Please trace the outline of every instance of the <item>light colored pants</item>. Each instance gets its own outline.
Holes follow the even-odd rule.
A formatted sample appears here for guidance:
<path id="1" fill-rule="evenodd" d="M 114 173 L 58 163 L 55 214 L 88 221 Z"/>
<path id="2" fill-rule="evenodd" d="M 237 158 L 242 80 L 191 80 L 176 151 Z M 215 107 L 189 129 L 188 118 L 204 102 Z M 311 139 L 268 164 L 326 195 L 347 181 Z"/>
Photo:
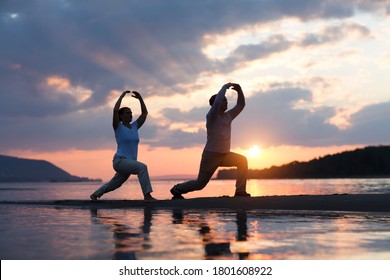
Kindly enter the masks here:
<path id="1" fill-rule="evenodd" d="M 142 191 L 144 195 L 148 193 L 152 192 L 152 188 L 148 171 L 147 166 L 143 163 L 133 160 L 128 159 L 121 157 L 115 156 L 113 160 L 113 167 L 116 173 L 112 179 L 97 190 L 93 193 L 98 197 L 100 197 L 104 194 L 108 192 L 112 191 L 118 188 L 129 178 L 131 174 L 137 174 L 141 187 Z"/>
<path id="2" fill-rule="evenodd" d="M 227 153 L 219 153 L 207 151 L 204 151 L 202 155 L 199 171 L 198 178 L 195 180 L 188 181 L 180 184 L 175 185 L 175 190 L 182 194 L 203 189 L 207 184 L 219 166 L 229 167 L 236 166 L 237 168 L 236 192 L 241 192 L 246 191 L 246 185 L 247 177 L 248 165 L 246 157 L 236 153 L 231 152 Z"/>

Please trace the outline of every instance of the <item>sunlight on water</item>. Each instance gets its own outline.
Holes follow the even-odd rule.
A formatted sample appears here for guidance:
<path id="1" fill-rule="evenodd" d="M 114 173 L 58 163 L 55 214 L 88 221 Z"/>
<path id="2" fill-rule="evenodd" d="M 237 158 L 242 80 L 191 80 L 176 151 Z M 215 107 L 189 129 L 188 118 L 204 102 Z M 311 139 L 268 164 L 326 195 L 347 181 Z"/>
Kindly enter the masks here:
<path id="1" fill-rule="evenodd" d="M 347 193 L 351 194 L 366 193 L 390 193 L 390 178 L 381 178 L 379 179 L 331 179 L 323 180 L 317 179 L 295 180 L 248 180 L 247 187 L 248 192 L 253 196 L 290 195 L 313 194 L 342 194 Z M 95 182 L 88 182 L 84 183 L 0 183 L 0 200 L 50 200 L 73 199 L 89 199 L 89 195 L 99 187 L 103 183 Z M 235 180 L 212 180 L 203 190 L 185 194 L 186 198 L 204 197 L 233 196 L 235 191 Z M 110 193 L 105 194 L 101 199 L 143 199 L 141 189 L 137 180 L 134 178 L 126 183 L 120 188 Z M 170 199 L 171 195 L 169 191 L 174 185 L 183 181 L 171 180 L 160 180 L 152 182 L 154 191 L 153 194 L 157 199 Z"/>
<path id="2" fill-rule="evenodd" d="M 326 213 L 299 211 L 292 213 L 285 211 L 248 211 L 240 210 L 234 211 L 164 210 L 142 209 L 107 209 L 101 210 L 8 206 L 2 205 L 0 208 L 2 213 L 0 227 L 1 236 L 0 247 L 0 259 L 389 259 L 390 215 L 378 214 L 337 213 L 333 212 Z"/>
<path id="3" fill-rule="evenodd" d="M 390 213 L 363 213 L 299 211 L 241 210 L 213 210 L 125 209 L 100 209 L 96 210 L 77 208 L 14 205 L 0 204 L 0 259 L 7 259 L 390 259 Z M 253 196 L 350 193 L 390 193 L 390 179 L 333 179 L 331 180 L 248 180 L 248 190 Z M 0 186 L 0 201 L 84 199 L 88 201 L 90 193 L 101 185 L 97 183 L 34 183 L 2 184 Z M 221 181 L 213 180 L 204 190 L 186 195 L 186 197 L 197 197 L 234 195 L 234 180 Z M 102 199 L 142 199 L 142 194 L 137 181 L 132 180 L 121 188 L 104 196 Z M 169 189 L 179 181 L 154 181 L 154 196 L 160 199 L 170 199 Z"/>

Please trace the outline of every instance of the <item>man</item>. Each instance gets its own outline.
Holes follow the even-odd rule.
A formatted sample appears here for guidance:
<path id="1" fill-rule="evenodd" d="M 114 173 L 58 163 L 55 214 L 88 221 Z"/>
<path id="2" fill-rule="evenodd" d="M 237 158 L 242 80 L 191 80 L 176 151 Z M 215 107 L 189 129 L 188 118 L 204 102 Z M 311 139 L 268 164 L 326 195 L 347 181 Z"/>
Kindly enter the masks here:
<path id="1" fill-rule="evenodd" d="M 209 101 L 211 108 L 206 117 L 207 141 L 202 156 L 199 172 L 197 179 L 175 185 L 170 191 L 174 199 L 185 199 L 182 195 L 189 192 L 203 189 L 207 184 L 219 166 L 237 166 L 237 173 L 235 197 L 248 197 L 251 195 L 246 192 L 246 185 L 248 165 L 246 157 L 230 151 L 231 137 L 231 122 L 238 116 L 245 106 L 245 98 L 240 85 L 233 83 L 226 83 L 217 94 L 212 96 Z M 232 109 L 227 111 L 228 102 L 225 96 L 227 89 L 232 88 L 237 92 L 237 103 Z"/>

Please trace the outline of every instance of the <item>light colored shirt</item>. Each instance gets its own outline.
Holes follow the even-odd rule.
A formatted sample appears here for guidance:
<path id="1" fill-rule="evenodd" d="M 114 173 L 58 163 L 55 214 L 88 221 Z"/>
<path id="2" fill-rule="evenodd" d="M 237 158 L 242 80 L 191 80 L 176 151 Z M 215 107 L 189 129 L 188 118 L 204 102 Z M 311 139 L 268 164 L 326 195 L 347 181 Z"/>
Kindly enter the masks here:
<path id="1" fill-rule="evenodd" d="M 206 121 L 207 135 L 207 142 L 205 148 L 206 152 L 207 151 L 222 153 L 226 153 L 230 152 L 231 138 L 231 130 L 232 116 L 227 112 L 222 115 L 218 114 L 214 114 L 212 117 L 208 113 L 206 117 L 207 123 Z"/>
<path id="2" fill-rule="evenodd" d="M 204 150 L 207 151 L 221 153 L 226 153 L 230 152 L 231 144 L 231 123 L 238 115 L 243 109 L 245 105 L 245 100 L 242 92 L 240 89 L 239 96 L 240 100 L 232 109 L 227 111 L 222 114 L 220 112 L 220 108 L 225 98 L 227 87 L 223 86 L 219 92 L 218 92 L 213 104 L 206 117 L 207 141 Z"/>
<path id="3" fill-rule="evenodd" d="M 131 124 L 131 128 L 127 127 L 121 122 L 115 131 L 115 136 L 117 144 L 117 150 L 115 156 L 119 156 L 124 157 L 128 159 L 137 160 L 138 150 L 139 137 L 138 132 L 138 125 L 136 121 Z"/>

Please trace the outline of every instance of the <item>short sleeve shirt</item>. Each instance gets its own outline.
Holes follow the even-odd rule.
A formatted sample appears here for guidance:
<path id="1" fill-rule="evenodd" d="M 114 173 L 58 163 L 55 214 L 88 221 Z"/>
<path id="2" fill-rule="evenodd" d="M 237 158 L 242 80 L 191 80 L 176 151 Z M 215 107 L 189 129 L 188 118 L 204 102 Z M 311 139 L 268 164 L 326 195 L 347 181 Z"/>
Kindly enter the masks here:
<path id="1" fill-rule="evenodd" d="M 138 132 L 138 125 L 136 121 L 132 123 L 130 128 L 121 123 L 119 125 L 115 131 L 115 136 L 117 144 L 117 150 L 115 155 L 118 156 L 124 157 L 128 159 L 137 160 L 138 150 L 139 137 Z"/>
<path id="2" fill-rule="evenodd" d="M 218 114 L 211 118 L 208 113 L 206 117 L 207 121 L 206 125 L 207 131 L 207 142 L 205 148 L 206 152 L 207 151 L 222 153 L 226 153 L 230 152 L 231 136 L 231 127 L 232 119 L 231 115 L 227 112 L 222 115 Z"/>

